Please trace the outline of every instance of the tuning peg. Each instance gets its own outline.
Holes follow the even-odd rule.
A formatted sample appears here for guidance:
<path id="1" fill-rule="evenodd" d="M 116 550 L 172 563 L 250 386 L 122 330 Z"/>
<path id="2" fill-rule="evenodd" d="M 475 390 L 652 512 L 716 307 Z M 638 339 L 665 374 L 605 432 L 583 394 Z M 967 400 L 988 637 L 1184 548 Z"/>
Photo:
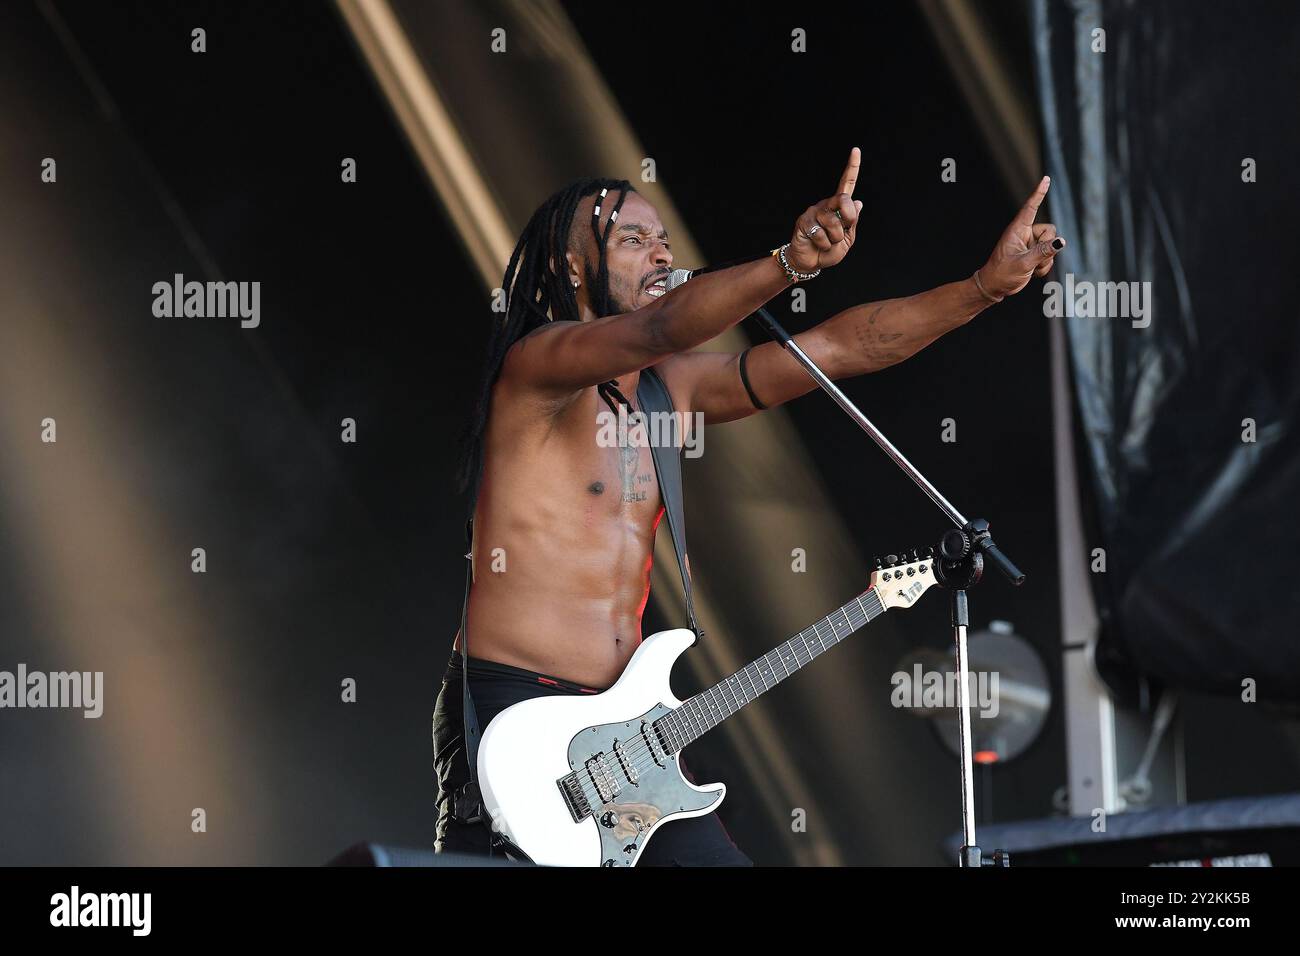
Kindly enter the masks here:
<path id="1" fill-rule="evenodd" d="M 914 562 L 920 560 L 920 549 L 916 547 L 911 549 L 910 556 L 910 560 Z"/>
<path id="2" fill-rule="evenodd" d="M 879 555 L 873 556 L 873 569 L 878 570 L 882 569 L 883 565 L 882 559 Z"/>
<path id="3" fill-rule="evenodd" d="M 885 557 L 886 566 L 891 567 L 898 563 L 899 561 L 898 555 L 894 554 L 890 554 Z"/>

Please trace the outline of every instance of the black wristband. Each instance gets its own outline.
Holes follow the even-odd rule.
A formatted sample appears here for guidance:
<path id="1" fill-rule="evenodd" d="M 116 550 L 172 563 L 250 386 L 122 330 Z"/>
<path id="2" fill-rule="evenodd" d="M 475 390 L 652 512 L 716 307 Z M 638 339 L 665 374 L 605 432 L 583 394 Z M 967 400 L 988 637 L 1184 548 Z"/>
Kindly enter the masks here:
<path id="1" fill-rule="evenodd" d="M 764 410 L 768 407 L 757 398 L 751 386 L 746 369 L 746 363 L 749 352 L 752 348 L 752 346 L 742 352 L 739 361 L 739 371 L 742 383 L 751 401 L 756 408 L 760 410 Z"/>

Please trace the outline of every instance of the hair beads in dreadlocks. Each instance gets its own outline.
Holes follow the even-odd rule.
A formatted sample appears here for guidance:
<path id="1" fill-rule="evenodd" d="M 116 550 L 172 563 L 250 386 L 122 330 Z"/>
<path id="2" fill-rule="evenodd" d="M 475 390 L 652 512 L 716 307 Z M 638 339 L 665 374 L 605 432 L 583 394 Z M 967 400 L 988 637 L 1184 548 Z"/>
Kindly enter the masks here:
<path id="1" fill-rule="evenodd" d="M 608 193 L 608 188 L 601 188 L 599 201 L 593 207 L 592 226 L 593 235 L 600 251 L 599 262 L 599 270 L 596 286 L 599 296 L 598 315 L 609 315 L 613 310 L 612 305 L 609 301 L 608 272 L 605 251 L 609 235 L 613 228 L 627 194 L 627 189 L 622 190 L 618 200 L 607 221 L 603 235 L 599 223 L 602 205 Z M 620 405 L 628 405 L 627 401 L 617 387 L 617 380 L 611 380 L 597 385 L 598 393 L 616 415 Z"/>
<path id="2" fill-rule="evenodd" d="M 599 212 L 593 215 L 592 228 L 598 251 L 598 264 L 594 277 L 588 267 L 586 276 L 594 307 L 599 317 L 612 314 L 605 243 L 628 192 L 634 189 L 628 180 L 591 178 L 575 181 L 552 195 L 538 207 L 524 228 L 508 262 L 502 284 L 507 300 L 506 313 L 494 322 L 488 340 L 485 364 L 474 414 L 463 435 L 459 479 L 462 490 L 476 489 L 483 471 L 483 443 L 492 392 L 508 350 L 523 336 L 550 321 L 575 321 L 580 318 L 575 290 L 566 277 L 565 257 L 577 207 L 583 198 L 601 192 L 598 208 L 613 189 L 621 191 L 602 236 L 599 226 Z M 597 389 L 608 404 L 616 410 L 608 394 L 612 391 L 626 405 L 614 382 L 602 383 Z"/>

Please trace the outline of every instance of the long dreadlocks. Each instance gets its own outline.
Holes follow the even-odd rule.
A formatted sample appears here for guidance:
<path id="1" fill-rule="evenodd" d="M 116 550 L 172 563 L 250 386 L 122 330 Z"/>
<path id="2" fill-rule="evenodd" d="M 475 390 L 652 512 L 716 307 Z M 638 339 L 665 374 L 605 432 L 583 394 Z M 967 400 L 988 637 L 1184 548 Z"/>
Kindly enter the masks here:
<path id="1" fill-rule="evenodd" d="M 505 317 L 495 322 L 491 331 L 482 381 L 474 416 L 463 434 L 459 478 L 461 490 L 477 489 L 483 470 L 484 438 L 492 391 L 508 351 L 522 336 L 551 321 L 576 320 L 580 318 L 575 290 L 566 277 L 565 256 L 575 213 L 581 199 L 599 193 L 592 215 L 591 227 L 598 252 L 598 266 L 593 274 L 589 264 L 583 269 L 598 317 L 614 313 L 610 297 L 606 250 L 607 240 L 628 193 L 634 189 L 628 181 L 588 177 L 574 182 L 553 194 L 533 213 L 511 256 L 501 285 L 507 297 Z M 601 207 L 616 189 L 619 194 L 602 234 L 599 222 Z M 609 391 L 625 402 L 613 382 L 600 385 L 602 396 L 610 403 Z"/>

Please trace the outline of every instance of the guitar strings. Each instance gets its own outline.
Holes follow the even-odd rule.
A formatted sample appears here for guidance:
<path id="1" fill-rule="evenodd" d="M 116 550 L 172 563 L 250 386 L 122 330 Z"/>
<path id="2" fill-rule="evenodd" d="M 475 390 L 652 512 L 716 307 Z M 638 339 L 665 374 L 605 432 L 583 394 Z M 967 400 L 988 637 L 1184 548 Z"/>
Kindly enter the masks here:
<path id="1" fill-rule="evenodd" d="M 822 645 L 822 652 L 830 649 L 825 644 L 825 639 L 817 629 L 825 624 L 831 628 L 832 635 L 835 639 L 831 646 L 834 646 L 886 610 L 872 588 L 863 594 L 872 594 L 876 599 L 877 609 L 868 612 L 864 606 L 861 609 L 866 619 L 860 624 L 854 624 L 845 609 L 851 605 L 846 605 L 807 629 L 812 631 Z M 625 761 L 620 761 L 616 753 L 609 762 L 613 765 L 612 773 L 624 772 L 623 763 L 627 762 L 632 773 L 638 775 L 643 772 L 649 770 L 658 763 L 649 744 L 645 742 L 645 735 L 643 731 L 638 733 L 634 742 L 624 752 Z M 719 689 L 738 677 L 740 670 L 707 690 L 683 703 L 681 707 L 677 708 L 650 724 L 652 728 L 661 720 L 671 715 L 683 712 L 687 706 L 702 699 L 706 699 L 710 693 L 716 693 L 723 703 L 727 704 L 726 698 Z M 584 796 L 588 801 L 589 805 L 594 805 L 588 787 L 595 791 L 596 804 L 603 805 L 608 802 L 600 799 L 599 791 L 594 782 L 589 779 L 591 775 L 587 772 L 585 765 L 577 771 L 578 779 Z M 678 753 L 693 741 L 697 739 L 717 724 L 733 715 L 743 706 L 756 698 L 759 694 L 755 695 L 708 726 L 704 727 L 700 732 L 671 752 L 667 747 L 663 747 L 667 756 L 672 756 Z M 847 622 L 853 628 L 846 633 L 840 634 L 835 631 L 835 625 L 831 619 L 835 613 L 843 613 Z M 819 655 L 808 646 L 805 631 L 796 636 L 804 639 L 805 647 L 810 653 L 809 661 L 802 664 L 798 662 L 798 653 L 794 652 L 794 658 L 797 670 Z M 693 733 L 699 725 L 698 718 L 692 722 L 689 712 L 684 715 L 688 722 L 684 729 L 689 733 Z M 771 684 L 766 685 L 762 693 L 779 683 L 783 678 L 778 677 L 775 670 L 769 662 L 769 669 L 774 679 Z M 712 712 L 709 717 L 722 713 L 714 704 L 708 704 Z M 741 670 L 746 671 L 757 662 L 752 662 Z M 643 756 L 649 756 L 649 762 L 641 762 Z M 787 677 L 793 675 L 787 666 Z M 755 686 L 750 677 L 751 689 Z M 860 604 L 861 596 L 857 600 Z M 759 674 L 763 674 L 760 667 Z M 697 726 L 690 726 L 693 722 Z M 769 655 L 764 655 L 764 660 Z M 662 734 L 660 738 L 662 743 Z M 792 639 L 787 644 L 791 643 Z"/>
<path id="2" fill-rule="evenodd" d="M 767 684 L 763 690 L 749 697 L 733 709 L 722 689 L 734 679 L 738 680 L 741 673 L 748 675 L 748 669 L 756 664 L 757 660 L 685 702 L 680 706 L 650 723 L 651 732 L 655 733 L 667 758 L 671 758 L 711 729 L 737 712 L 744 706 L 781 681 L 769 661 L 768 668 L 773 678 L 772 684 Z M 861 604 L 862 595 L 816 623 L 796 636 L 804 641 L 805 648 L 811 654 L 807 662 L 799 663 L 797 651 L 793 652 L 797 671 L 822 653 L 830 649 L 819 629 L 823 625 L 829 626 L 834 640 L 833 647 L 887 610 L 872 587 L 865 592 L 875 598 L 875 608 L 869 611 Z M 708 704 L 709 710 L 705 716 L 710 719 L 718 718 L 675 749 L 670 751 L 656 725 L 670 716 L 684 712 L 689 705 L 707 698 L 711 694 L 716 694 L 724 706 L 721 710 L 713 703 Z M 640 729 L 632 743 L 623 752 L 623 761 L 616 752 L 607 759 L 611 767 L 611 774 L 621 773 L 627 777 L 627 769 L 637 776 L 659 764 L 650 745 L 646 740 L 646 732 Z M 575 770 L 580 789 L 594 816 L 596 807 L 605 805 L 610 802 L 601 799 L 599 790 L 585 764 Z M 687 734 L 693 733 L 699 725 L 698 717 L 694 719 L 689 711 L 682 715 L 688 723 L 677 731 L 679 736 L 686 736 L 680 731 L 685 730 Z M 835 629 L 835 624 L 831 619 L 835 613 L 842 613 L 851 628 L 846 634 L 839 634 Z M 858 603 L 865 618 L 862 623 L 854 624 L 846 610 L 853 603 Z M 810 629 L 822 645 L 821 652 L 814 652 L 807 644 L 808 638 L 804 635 Z M 751 689 L 756 689 L 753 679 L 748 677 Z M 765 660 L 772 652 L 770 651 L 758 660 Z M 786 678 L 793 674 L 786 666 Z M 760 666 L 758 673 L 762 676 L 763 672 Z M 784 644 L 791 644 L 793 637 Z M 733 690 L 732 701 L 736 700 Z"/>

